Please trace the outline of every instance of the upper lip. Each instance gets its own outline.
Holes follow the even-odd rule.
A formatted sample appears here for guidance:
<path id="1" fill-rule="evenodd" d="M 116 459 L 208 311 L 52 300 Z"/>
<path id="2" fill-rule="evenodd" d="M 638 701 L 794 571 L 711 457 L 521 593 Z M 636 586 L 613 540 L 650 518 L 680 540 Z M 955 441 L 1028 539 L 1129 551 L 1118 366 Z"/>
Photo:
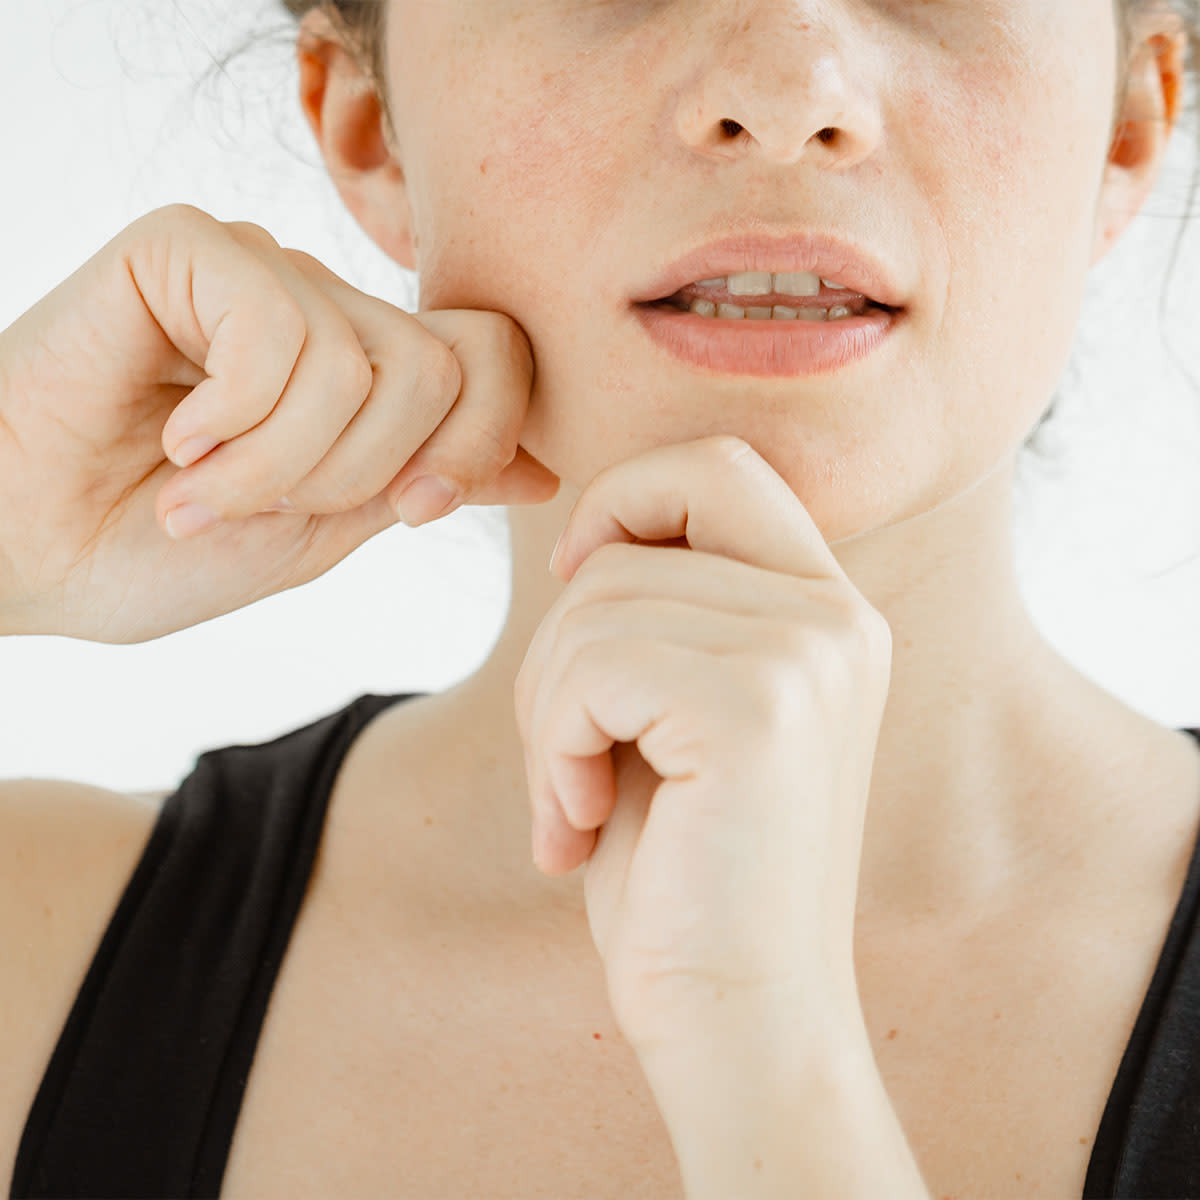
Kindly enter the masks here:
<path id="1" fill-rule="evenodd" d="M 696 248 L 662 270 L 647 286 L 643 295 L 635 298 L 636 303 L 654 302 L 669 298 L 688 285 L 703 280 L 745 272 L 811 272 L 888 307 L 900 307 L 902 303 L 900 288 L 887 265 L 875 256 L 844 238 L 814 232 L 800 231 L 769 236 L 754 234 L 728 236 Z"/>

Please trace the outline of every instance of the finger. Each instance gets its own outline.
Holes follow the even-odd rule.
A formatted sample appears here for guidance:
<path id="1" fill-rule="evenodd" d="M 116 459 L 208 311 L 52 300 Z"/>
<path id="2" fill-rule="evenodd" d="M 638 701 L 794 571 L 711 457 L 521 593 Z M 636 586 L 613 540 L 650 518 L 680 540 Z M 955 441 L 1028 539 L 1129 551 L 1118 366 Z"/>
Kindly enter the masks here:
<path id="1" fill-rule="evenodd" d="M 556 496 L 560 480 L 519 445 L 527 414 L 534 373 L 532 353 L 527 337 L 515 321 L 501 313 L 470 310 L 446 310 L 416 313 L 414 318 L 449 348 L 461 366 L 462 386 L 457 402 L 436 431 L 399 474 L 395 486 L 400 491 L 422 475 L 437 475 L 455 482 L 468 502 L 488 505 L 544 502 Z"/>
<path id="2" fill-rule="evenodd" d="M 608 543 L 592 554 L 578 569 L 570 585 L 549 608 L 530 642 L 514 684 L 514 708 L 521 737 L 529 738 L 534 708 L 549 658 L 560 641 L 563 624 L 576 610 L 604 603 L 640 598 L 700 605 L 712 613 L 768 617 L 780 623 L 788 621 L 823 625 L 836 620 L 845 607 L 845 588 L 815 580 L 799 589 L 794 578 L 698 551 L 670 547 Z"/>
<path id="3" fill-rule="evenodd" d="M 228 227 L 202 211 L 185 205 L 172 205 L 147 215 L 130 227 L 130 250 L 125 258 L 144 302 L 173 344 L 209 376 L 178 404 L 163 427 L 163 451 L 175 462 L 179 446 L 196 436 L 208 436 L 220 443 L 254 427 L 272 411 L 292 375 L 308 336 L 307 316 L 289 289 L 262 256 L 237 239 Z M 161 237 L 145 237 L 146 227 L 161 226 Z M 272 240 L 265 230 L 258 229 L 258 241 Z"/>
<path id="4" fill-rule="evenodd" d="M 608 821 L 616 806 L 611 750 L 617 742 L 635 742 L 647 763 L 665 780 L 688 776 L 666 774 L 657 764 L 704 735 L 719 736 L 724 705 L 710 703 L 714 673 L 704 654 L 689 647 L 654 639 L 628 638 L 614 644 L 596 643 L 574 656 L 562 675 L 531 750 L 535 775 L 540 784 L 534 799 L 534 819 L 548 850 L 540 864 L 548 873 L 574 870 L 594 847 L 593 829 L 579 830 L 566 815 L 604 811 Z M 540 776 L 539 758 L 547 764 L 563 794 L 557 792 L 549 774 Z M 697 718 L 697 704 L 712 711 L 709 719 Z M 688 712 L 686 728 L 677 714 Z"/>
<path id="5" fill-rule="evenodd" d="M 517 446 L 532 384 L 532 358 L 527 339 L 513 320 L 499 313 L 468 310 L 413 314 L 353 287 L 311 255 L 288 249 L 289 262 L 335 303 L 350 322 L 368 359 L 375 364 L 375 385 L 370 396 L 320 464 L 287 495 L 300 511 L 327 512 L 352 507 L 386 488 L 393 505 L 416 478 L 434 474 L 449 483 L 457 499 L 439 515 L 447 515 L 463 503 L 542 503 L 557 494 L 559 479 Z"/>
<path id="6" fill-rule="evenodd" d="M 612 542 L 659 541 L 683 536 L 691 548 L 790 575 L 849 581 L 808 512 L 777 472 L 743 439 L 722 435 L 655 449 L 602 471 L 582 492 L 565 526 L 553 567 L 557 578 L 569 580 L 581 562 L 600 546 Z"/>
<path id="7" fill-rule="evenodd" d="M 544 748 L 542 734 L 555 708 L 562 703 L 566 676 L 579 656 L 586 653 L 610 654 L 631 661 L 624 642 L 668 643 L 712 656 L 750 652 L 767 642 L 777 621 L 759 616 L 734 615 L 684 601 L 664 600 L 656 596 L 639 596 L 634 598 L 586 604 L 572 609 L 559 622 L 547 660 L 536 672 L 534 708 L 529 718 L 529 752 L 535 756 Z M 569 824 L 581 831 L 595 829 L 609 819 L 612 809 L 610 761 L 606 752 L 595 759 L 546 760 L 546 774 Z M 686 762 L 664 761 L 662 774 L 695 771 L 704 763 L 691 757 Z"/>
<path id="8" fill-rule="evenodd" d="M 451 483 L 462 503 L 542 503 L 556 495 L 560 480 L 518 445 L 532 389 L 533 367 L 531 347 L 519 325 L 504 313 L 476 310 L 441 310 L 413 314 L 351 286 L 315 258 L 300 251 L 287 250 L 295 266 L 334 301 L 351 322 L 368 357 L 377 364 L 377 374 L 392 372 L 406 401 L 387 410 L 398 429 L 393 438 L 404 450 L 387 479 L 393 500 L 420 476 L 435 475 Z M 329 470 L 344 470 L 349 464 L 339 445 Z M 442 369 L 448 373 L 441 386 L 431 388 L 423 377 L 436 384 Z M 372 428 L 366 439 L 386 437 L 383 431 Z M 357 417 L 347 432 L 357 435 Z"/>
<path id="9" fill-rule="evenodd" d="M 221 404 L 216 404 L 213 420 L 206 415 L 198 426 L 183 424 L 185 438 L 204 436 L 224 444 L 170 481 L 161 491 L 157 505 L 162 514 L 182 503 L 201 503 L 226 519 L 238 519 L 256 513 L 285 495 L 319 463 L 371 393 L 375 374 L 352 326 L 338 308 L 284 261 L 272 264 L 302 315 L 307 337 L 286 386 L 267 416 L 252 427 L 231 434 Z M 226 398 L 240 396 L 244 385 L 240 378 L 225 374 L 226 364 L 220 359 L 205 364 L 210 377 L 187 398 L 190 405 L 204 389 Z"/>

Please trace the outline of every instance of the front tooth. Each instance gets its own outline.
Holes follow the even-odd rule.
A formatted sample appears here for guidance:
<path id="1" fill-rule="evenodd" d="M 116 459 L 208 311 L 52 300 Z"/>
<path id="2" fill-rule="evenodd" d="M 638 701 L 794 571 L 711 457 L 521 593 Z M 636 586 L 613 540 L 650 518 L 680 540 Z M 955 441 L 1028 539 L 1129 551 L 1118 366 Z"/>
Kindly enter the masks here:
<path id="1" fill-rule="evenodd" d="M 712 279 L 699 281 L 698 286 L 715 289 L 724 288 L 727 282 L 726 276 Z"/>
<path id="2" fill-rule="evenodd" d="M 725 319 L 745 319 L 745 309 L 738 306 L 727 304 L 722 304 L 718 306 L 718 316 Z"/>
<path id="3" fill-rule="evenodd" d="M 771 273 L 747 272 L 732 275 L 728 277 L 728 291 L 734 296 L 760 296 L 769 294 L 773 290 Z"/>
<path id="4" fill-rule="evenodd" d="M 774 291 L 783 295 L 806 296 L 815 296 L 821 292 L 821 279 L 816 275 L 808 272 L 775 274 L 774 279 Z"/>

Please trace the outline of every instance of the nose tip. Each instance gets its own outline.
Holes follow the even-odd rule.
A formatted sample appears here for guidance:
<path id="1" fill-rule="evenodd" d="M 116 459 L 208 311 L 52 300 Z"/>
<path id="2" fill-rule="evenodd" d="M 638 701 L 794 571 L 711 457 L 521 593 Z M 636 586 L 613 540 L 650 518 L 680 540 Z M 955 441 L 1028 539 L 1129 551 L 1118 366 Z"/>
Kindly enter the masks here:
<path id="1" fill-rule="evenodd" d="M 781 165 L 793 165 L 807 158 L 826 167 L 847 167 L 866 159 L 881 141 L 883 124 L 879 97 L 871 90 L 868 47 L 850 41 L 855 36 L 849 27 L 781 31 L 765 22 L 747 27 L 725 44 L 707 70 L 696 76 L 678 99 L 675 123 L 678 136 L 693 149 L 718 158 L 762 157 Z"/>

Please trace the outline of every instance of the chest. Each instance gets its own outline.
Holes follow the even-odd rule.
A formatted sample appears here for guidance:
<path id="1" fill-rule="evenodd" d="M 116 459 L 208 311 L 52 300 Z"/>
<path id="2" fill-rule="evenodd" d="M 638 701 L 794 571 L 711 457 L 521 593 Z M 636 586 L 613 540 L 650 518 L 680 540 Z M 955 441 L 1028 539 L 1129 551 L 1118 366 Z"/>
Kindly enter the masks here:
<path id="1" fill-rule="evenodd" d="M 226 1176 L 225 1197 L 383 1194 L 420 1200 L 476 1195 L 515 1200 L 541 1195 L 599 1200 L 684 1200 L 670 1140 L 637 1063 L 609 1016 L 602 974 L 591 958 L 525 930 L 458 943 L 430 938 L 403 951 L 384 949 L 329 973 L 329 948 L 313 945 L 309 929 L 273 999 Z M 859 984 L 877 1062 L 933 1198 L 985 1200 L 1005 1195 L 1079 1197 L 1105 1103 L 1154 965 L 1149 954 L 1131 959 L 1110 943 L 1087 978 L 1067 969 L 1054 947 L 992 959 L 982 945 L 953 959 L 924 954 L 922 971 L 912 967 L 916 947 L 864 956 Z M 323 983 L 304 969 L 309 952 L 326 962 Z"/>
<path id="2" fill-rule="evenodd" d="M 671 1141 L 635 1057 L 610 1018 L 605 980 L 588 928 L 580 874 L 551 882 L 528 867 L 521 877 L 484 870 L 478 847 L 486 844 L 497 862 L 528 862 L 527 828 L 509 840 L 486 808 L 477 822 L 457 822 L 435 792 L 395 813 L 368 807 L 391 796 L 382 781 L 411 774 L 379 771 L 354 790 L 353 820 L 332 821 L 267 1014 L 221 1191 L 225 1200 L 383 1195 L 402 1200 L 450 1200 L 473 1195 L 501 1200 L 684 1200 Z M 1080 1196 L 1102 1114 L 1159 956 L 1195 839 L 1196 763 L 1190 760 L 1177 821 L 1130 851 L 1127 837 L 1105 858 L 1029 898 L 1028 914 L 958 932 L 857 928 L 854 958 L 863 1010 L 879 1070 L 933 1200 Z M 421 846 L 396 863 L 380 852 L 390 846 Z M 1079 881 L 1102 881 L 1088 896 Z"/>

